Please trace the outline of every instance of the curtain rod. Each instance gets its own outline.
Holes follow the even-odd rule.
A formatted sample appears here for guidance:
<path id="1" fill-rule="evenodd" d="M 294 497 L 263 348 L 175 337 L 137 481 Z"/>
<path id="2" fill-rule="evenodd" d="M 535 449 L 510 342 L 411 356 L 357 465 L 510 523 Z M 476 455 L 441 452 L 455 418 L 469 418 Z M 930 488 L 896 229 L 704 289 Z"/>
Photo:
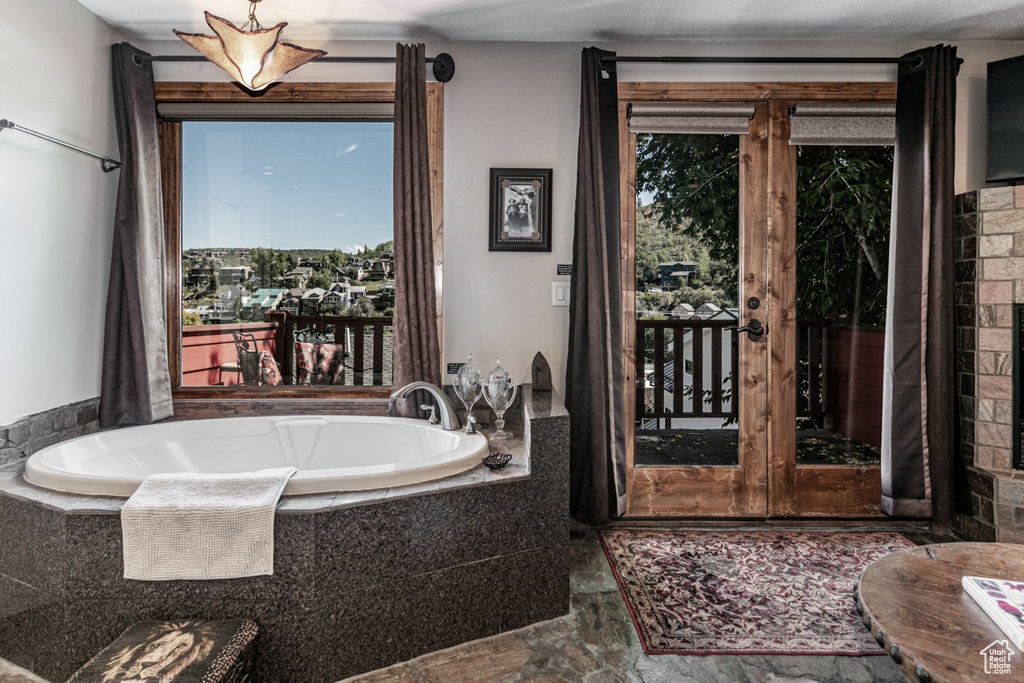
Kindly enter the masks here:
<path id="1" fill-rule="evenodd" d="M 19 131 L 54 143 L 100 161 L 101 168 L 105 172 L 110 172 L 120 167 L 121 163 L 113 159 L 95 153 L 72 144 L 19 125 L 12 121 L 5 119 L 0 119 L 0 132 L 4 129 L 10 129 Z"/>
<path id="2" fill-rule="evenodd" d="M 428 64 L 433 64 L 433 75 L 438 82 L 445 83 L 450 81 L 454 74 L 455 66 L 453 58 L 448 53 L 441 53 L 434 57 L 426 57 L 424 61 Z M 396 63 L 396 57 L 357 57 L 323 56 L 311 61 L 310 63 L 320 62 L 325 63 Z M 137 60 L 153 62 L 201 62 L 208 61 L 205 57 L 198 55 L 154 55 L 148 56 L 136 55 Z"/>
<path id="3" fill-rule="evenodd" d="M 901 57 L 736 57 L 702 56 L 663 56 L 659 57 L 637 56 L 605 56 L 599 60 L 604 63 L 621 62 L 666 63 L 743 63 L 766 64 L 910 64 L 915 70 L 924 66 L 924 55 L 912 55 Z M 963 58 L 957 58 L 958 65 L 963 63 Z"/>

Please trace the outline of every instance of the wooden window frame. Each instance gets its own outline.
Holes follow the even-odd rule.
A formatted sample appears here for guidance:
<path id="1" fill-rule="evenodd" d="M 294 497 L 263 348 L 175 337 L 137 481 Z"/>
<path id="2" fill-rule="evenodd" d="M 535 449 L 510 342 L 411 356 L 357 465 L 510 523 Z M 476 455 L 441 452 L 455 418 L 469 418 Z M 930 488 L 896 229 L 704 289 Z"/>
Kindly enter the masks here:
<path id="1" fill-rule="evenodd" d="M 393 387 L 217 387 L 187 387 L 181 385 L 181 123 L 161 120 L 159 124 L 165 236 L 165 276 L 168 355 L 175 418 L 198 418 L 276 414 L 382 414 Z M 251 93 L 232 83 L 192 82 L 157 82 L 155 86 L 157 102 L 243 103 L 249 102 L 388 103 L 394 101 L 395 83 L 281 83 L 266 91 Z M 430 161 L 432 220 L 439 337 L 441 328 L 443 220 L 443 83 L 427 83 L 427 119 Z"/>

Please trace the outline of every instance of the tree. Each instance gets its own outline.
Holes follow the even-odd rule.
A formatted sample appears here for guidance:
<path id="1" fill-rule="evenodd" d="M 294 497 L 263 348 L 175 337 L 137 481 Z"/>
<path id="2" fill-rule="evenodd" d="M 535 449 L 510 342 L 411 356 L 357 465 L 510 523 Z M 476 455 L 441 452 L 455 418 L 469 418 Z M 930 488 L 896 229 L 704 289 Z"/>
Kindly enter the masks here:
<path id="1" fill-rule="evenodd" d="M 208 296 L 215 296 L 219 287 L 219 282 L 217 272 L 216 270 L 212 270 L 210 275 L 208 281 L 206 292 Z"/>
<path id="2" fill-rule="evenodd" d="M 273 285 L 276 278 L 283 274 L 282 265 L 279 253 L 275 250 L 267 248 L 257 247 L 251 250 L 250 257 L 254 271 L 262 287 L 269 287 Z"/>
<path id="3" fill-rule="evenodd" d="M 202 325 L 202 320 L 198 313 L 185 311 L 183 309 L 181 321 L 182 326 L 195 326 Z"/>
<path id="4" fill-rule="evenodd" d="M 332 284 L 331 277 L 326 271 L 313 272 L 307 279 L 307 286 L 310 288 L 320 288 L 325 290 L 329 290 Z"/>
<path id="5" fill-rule="evenodd" d="M 375 308 L 368 298 L 364 297 L 360 297 L 347 307 L 344 313 L 344 317 L 370 317 L 375 315 Z"/>
<path id="6" fill-rule="evenodd" d="M 878 324 L 884 320 L 893 152 L 892 147 L 802 146 L 798 148 L 797 189 L 797 316 L 805 319 L 852 313 L 864 324 Z M 696 284 L 726 291 L 735 306 L 738 280 L 739 172 L 739 148 L 738 135 L 637 135 L 637 191 L 654 193 L 654 209 L 662 225 L 691 234 L 708 251 L 707 263 L 698 252 Z"/>

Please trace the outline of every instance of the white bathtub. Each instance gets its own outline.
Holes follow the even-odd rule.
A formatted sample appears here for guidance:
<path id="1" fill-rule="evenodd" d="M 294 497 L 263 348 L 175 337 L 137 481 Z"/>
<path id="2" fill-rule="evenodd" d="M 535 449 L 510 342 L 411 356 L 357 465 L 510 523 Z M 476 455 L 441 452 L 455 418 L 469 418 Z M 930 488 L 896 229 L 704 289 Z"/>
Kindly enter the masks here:
<path id="1" fill-rule="evenodd" d="M 444 431 L 421 420 L 398 418 L 350 416 L 307 416 L 299 417 L 250 417 L 171 422 L 102 432 L 56 444 L 29 457 L 24 476 L 32 484 L 59 491 L 95 495 L 129 497 L 146 477 L 154 473 L 181 472 L 217 473 L 253 471 L 271 467 L 294 466 L 299 470 L 286 486 L 285 495 L 365 490 L 425 482 L 456 474 L 479 465 L 489 448 L 483 434 L 466 435 L 459 431 Z"/>

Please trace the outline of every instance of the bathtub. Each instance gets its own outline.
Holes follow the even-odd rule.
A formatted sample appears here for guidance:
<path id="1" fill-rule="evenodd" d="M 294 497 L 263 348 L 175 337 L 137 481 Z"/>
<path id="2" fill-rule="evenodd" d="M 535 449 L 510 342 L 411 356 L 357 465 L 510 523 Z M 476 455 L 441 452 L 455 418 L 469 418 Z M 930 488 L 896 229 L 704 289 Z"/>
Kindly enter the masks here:
<path id="1" fill-rule="evenodd" d="M 292 465 L 299 470 L 288 483 L 283 495 L 369 490 L 419 483 L 450 476 L 477 466 L 488 451 L 487 438 L 480 434 L 467 435 L 459 431 L 444 431 L 419 419 L 353 416 L 285 416 L 279 417 L 245 417 L 173 422 L 106 431 L 66 441 L 39 451 L 27 460 L 24 476 L 30 483 L 53 490 L 90 495 L 129 497 L 150 474 L 174 472 L 218 473 L 251 471 Z"/>

